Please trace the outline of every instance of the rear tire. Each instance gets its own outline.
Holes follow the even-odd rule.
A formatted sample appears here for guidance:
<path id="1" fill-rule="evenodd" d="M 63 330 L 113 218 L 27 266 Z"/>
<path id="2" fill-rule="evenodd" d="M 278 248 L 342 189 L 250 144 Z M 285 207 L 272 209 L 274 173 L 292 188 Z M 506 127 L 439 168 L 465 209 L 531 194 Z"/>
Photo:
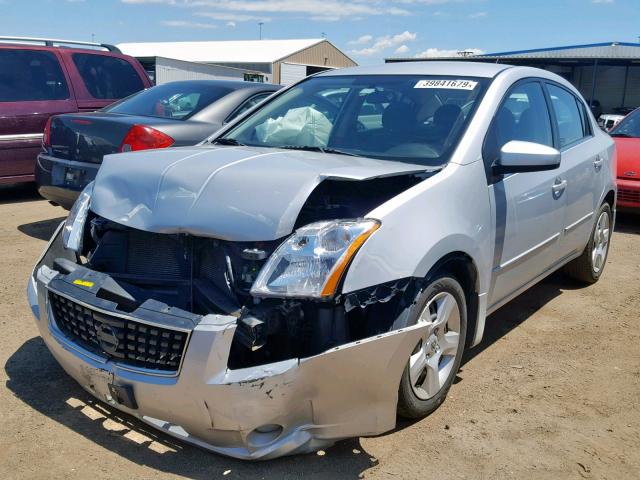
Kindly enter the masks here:
<path id="1" fill-rule="evenodd" d="M 403 373 L 400 384 L 397 411 L 400 416 L 411 419 L 424 417 L 437 409 L 444 400 L 456 376 L 460 365 L 465 344 L 467 325 L 467 309 L 464 291 L 457 280 L 443 273 L 434 279 L 417 297 L 407 323 L 407 327 L 423 322 L 432 324 L 426 335 L 416 346 Z"/>
<path id="2" fill-rule="evenodd" d="M 608 203 L 604 203 L 599 210 L 588 243 L 580 257 L 576 258 L 565 266 L 564 271 L 568 276 L 582 283 L 588 284 L 592 284 L 598 281 L 604 270 L 608 254 L 613 225 L 611 208 Z"/>

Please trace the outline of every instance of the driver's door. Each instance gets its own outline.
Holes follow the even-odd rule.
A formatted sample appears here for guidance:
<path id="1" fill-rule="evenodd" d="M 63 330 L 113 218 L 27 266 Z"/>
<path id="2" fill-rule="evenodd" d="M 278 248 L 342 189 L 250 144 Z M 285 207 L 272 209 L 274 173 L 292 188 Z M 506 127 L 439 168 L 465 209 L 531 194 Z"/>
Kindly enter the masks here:
<path id="1" fill-rule="evenodd" d="M 520 173 L 500 176 L 489 175 L 489 194 L 495 221 L 495 243 L 492 286 L 489 296 L 490 309 L 498 307 L 513 294 L 548 270 L 560 260 L 561 250 L 559 246 L 566 204 L 565 184 L 561 168 L 556 170 Z M 542 86 L 538 81 L 524 81 L 513 86 L 496 114 L 487 138 L 483 155 L 486 161 L 497 157 L 502 146 L 513 139 L 554 146 L 550 114 Z"/>

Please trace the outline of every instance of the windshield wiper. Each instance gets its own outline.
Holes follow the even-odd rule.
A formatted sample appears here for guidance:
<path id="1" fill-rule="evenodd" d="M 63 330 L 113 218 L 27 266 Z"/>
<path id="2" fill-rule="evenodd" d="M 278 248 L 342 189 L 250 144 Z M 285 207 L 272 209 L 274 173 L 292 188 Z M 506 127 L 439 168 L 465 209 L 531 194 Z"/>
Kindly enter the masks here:
<path id="1" fill-rule="evenodd" d="M 611 133 L 610 136 L 615 137 L 633 138 L 634 138 L 633 136 L 625 133 Z"/>
<path id="2" fill-rule="evenodd" d="M 360 155 L 354 153 L 341 150 L 333 148 L 324 148 L 324 152 L 327 153 L 337 154 L 349 156 L 359 157 Z"/>
<path id="3" fill-rule="evenodd" d="M 288 145 L 278 147 L 278 148 L 296 150 L 312 151 L 316 152 L 333 154 L 337 154 L 358 157 L 359 155 L 352 153 L 329 147 L 312 146 Z"/>
<path id="4" fill-rule="evenodd" d="M 236 139 L 223 137 L 221 138 L 216 139 L 210 143 L 224 145 L 233 146 L 246 146 L 245 144 L 238 142 Z"/>

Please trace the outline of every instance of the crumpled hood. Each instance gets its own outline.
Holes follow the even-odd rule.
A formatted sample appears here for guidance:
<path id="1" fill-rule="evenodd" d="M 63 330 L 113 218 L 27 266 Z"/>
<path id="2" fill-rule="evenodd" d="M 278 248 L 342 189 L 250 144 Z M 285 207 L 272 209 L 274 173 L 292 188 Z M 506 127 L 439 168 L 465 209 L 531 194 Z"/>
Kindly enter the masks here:
<path id="1" fill-rule="evenodd" d="M 420 165 L 333 154 L 248 147 L 208 147 L 202 146 L 145 151 L 107 156 L 96 178 L 90 208 L 98 215 L 126 226 L 156 233 L 184 233 L 236 241 L 265 241 L 278 239 L 292 232 L 298 215 L 307 198 L 317 185 L 325 179 L 361 180 L 407 173 L 428 171 L 433 169 Z"/>

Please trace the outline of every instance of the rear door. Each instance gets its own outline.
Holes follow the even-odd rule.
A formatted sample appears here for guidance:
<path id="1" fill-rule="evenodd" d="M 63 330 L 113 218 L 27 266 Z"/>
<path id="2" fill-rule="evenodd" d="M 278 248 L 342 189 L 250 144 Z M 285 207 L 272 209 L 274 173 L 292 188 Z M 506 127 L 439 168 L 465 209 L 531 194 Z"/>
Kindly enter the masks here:
<path id="1" fill-rule="evenodd" d="M 53 114 L 73 112 L 77 111 L 77 107 L 68 75 L 60 61 L 58 53 L 54 51 L 31 48 L 0 47 L 0 182 L 4 183 L 29 179 L 34 172 L 36 157 L 41 147 L 43 129 L 48 119 Z"/>
<path id="2" fill-rule="evenodd" d="M 490 307 L 495 308 L 524 286 L 550 269 L 561 257 L 559 246 L 566 202 L 559 170 L 546 171 L 516 173 L 496 177 L 489 173 L 489 194 L 495 216 L 495 248 L 493 270 L 493 283 L 490 295 Z M 536 80 L 527 80 L 515 84 L 507 94 L 493 121 L 485 141 L 483 159 L 490 164 L 498 157 L 502 146 L 512 140 L 520 140 L 553 146 L 553 132 L 550 114 L 541 81 Z"/>
<path id="3" fill-rule="evenodd" d="M 562 155 L 561 166 L 562 176 L 566 181 L 567 206 L 564 215 L 563 236 L 561 248 L 565 257 L 584 249 L 592 229 L 595 212 L 598 206 L 599 195 L 603 188 L 604 174 L 603 169 L 606 152 L 598 152 L 590 123 L 586 114 L 586 108 L 581 100 L 566 88 L 554 83 L 546 82 L 546 87 L 552 107 L 552 115 L 557 138 L 557 146 Z"/>
<path id="4" fill-rule="evenodd" d="M 71 74 L 74 83 L 79 111 L 93 111 L 104 107 L 116 101 L 131 95 L 150 86 L 150 82 L 145 72 L 134 58 L 109 52 L 90 52 L 77 50 L 65 52 L 64 59 L 68 70 Z"/>

